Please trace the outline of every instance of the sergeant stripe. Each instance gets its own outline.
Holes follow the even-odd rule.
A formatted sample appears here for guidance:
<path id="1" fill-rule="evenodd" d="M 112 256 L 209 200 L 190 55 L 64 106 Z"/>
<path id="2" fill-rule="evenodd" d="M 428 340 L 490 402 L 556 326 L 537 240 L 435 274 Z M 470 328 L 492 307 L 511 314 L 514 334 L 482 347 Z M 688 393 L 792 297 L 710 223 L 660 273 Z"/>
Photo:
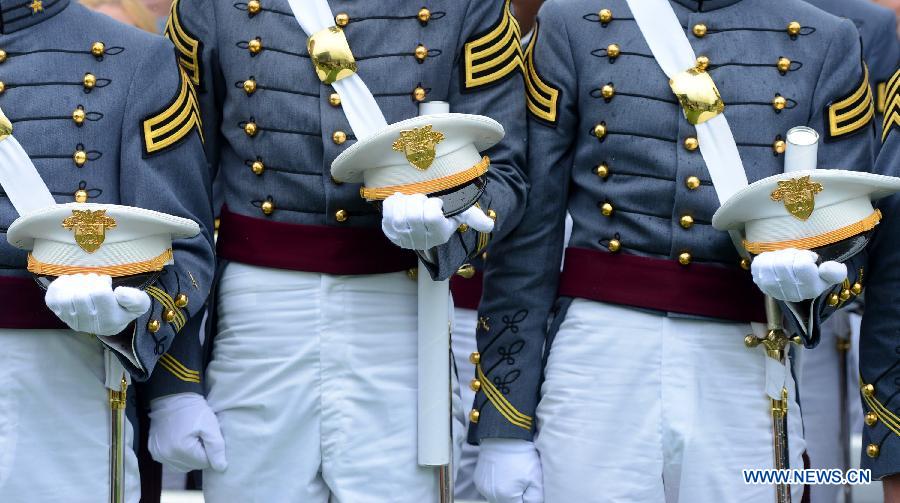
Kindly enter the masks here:
<path id="1" fill-rule="evenodd" d="M 178 7 L 179 5 L 179 0 L 175 0 L 172 5 L 170 14 L 165 31 L 165 36 L 171 40 L 178 51 L 180 64 L 186 71 L 193 85 L 201 89 L 201 62 L 202 42 L 194 36 L 186 29 L 181 21 Z"/>
<path id="2" fill-rule="evenodd" d="M 189 369 L 176 359 L 167 353 L 159 357 L 159 364 L 177 378 L 182 381 L 194 383 L 201 383 L 200 372 Z"/>
<path id="3" fill-rule="evenodd" d="M 536 22 L 531 40 L 525 51 L 525 79 L 528 109 L 533 116 L 554 125 L 557 120 L 557 110 L 560 91 L 548 84 L 540 77 L 534 62 L 534 50 L 539 34 L 539 24 Z"/>
<path id="4" fill-rule="evenodd" d="M 484 373 L 479 364 L 476 369 L 478 378 L 482 385 L 480 390 L 484 392 L 488 399 L 501 414 L 505 418 L 512 424 L 526 430 L 531 431 L 533 423 L 533 418 L 518 411 L 495 386 Z"/>
<path id="5" fill-rule="evenodd" d="M 523 55 L 520 42 L 521 30 L 518 23 L 511 13 L 510 6 L 511 0 L 506 0 L 499 21 L 485 34 L 467 42 L 464 48 L 464 89 L 471 89 L 492 84 L 504 79 L 523 67 Z"/>
<path id="6" fill-rule="evenodd" d="M 181 85 L 171 104 L 161 111 L 143 121 L 143 134 L 145 153 L 152 154 L 164 150 L 176 144 L 185 138 L 195 127 L 202 141 L 203 139 L 202 124 L 196 91 L 183 68 L 179 67 Z"/>
<path id="7" fill-rule="evenodd" d="M 861 81 L 851 95 L 829 105 L 828 110 L 828 122 L 829 138 L 832 139 L 848 135 L 860 130 L 870 122 L 874 116 L 874 104 L 872 91 L 868 78 L 869 74 L 867 66 L 863 62 L 863 75 Z"/>
<path id="8" fill-rule="evenodd" d="M 900 128 L 900 70 L 897 70 L 886 85 L 886 102 L 883 120 L 882 142 L 884 141 L 890 131 L 896 128 Z"/>

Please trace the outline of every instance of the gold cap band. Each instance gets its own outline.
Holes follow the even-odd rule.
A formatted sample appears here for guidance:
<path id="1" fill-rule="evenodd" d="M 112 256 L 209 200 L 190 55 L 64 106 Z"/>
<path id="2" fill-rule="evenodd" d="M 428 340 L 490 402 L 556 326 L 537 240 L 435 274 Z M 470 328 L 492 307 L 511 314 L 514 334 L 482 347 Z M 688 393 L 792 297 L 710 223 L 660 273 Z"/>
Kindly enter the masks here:
<path id="1" fill-rule="evenodd" d="M 36 275 L 49 276 L 59 276 L 79 274 L 90 274 L 107 275 L 113 277 L 121 277 L 160 271 L 173 259 L 173 253 L 171 249 L 167 249 L 161 255 L 146 261 L 118 265 L 91 267 L 50 264 L 42 262 L 29 253 L 28 258 L 27 270 Z"/>
<path id="2" fill-rule="evenodd" d="M 832 244 L 868 231 L 872 229 L 880 222 L 882 215 L 880 211 L 876 209 L 874 213 L 860 221 L 841 228 L 812 237 L 778 242 L 753 242 L 743 241 L 743 245 L 748 252 L 755 255 L 765 252 L 776 251 L 789 248 L 806 249 L 812 249 Z"/>
<path id="3" fill-rule="evenodd" d="M 479 163 L 464 171 L 437 179 L 409 184 L 384 187 L 375 189 L 361 188 L 360 193 L 362 197 L 368 200 L 383 200 L 398 192 L 404 194 L 431 194 L 459 187 L 483 175 L 489 170 L 490 160 L 486 155 Z"/>

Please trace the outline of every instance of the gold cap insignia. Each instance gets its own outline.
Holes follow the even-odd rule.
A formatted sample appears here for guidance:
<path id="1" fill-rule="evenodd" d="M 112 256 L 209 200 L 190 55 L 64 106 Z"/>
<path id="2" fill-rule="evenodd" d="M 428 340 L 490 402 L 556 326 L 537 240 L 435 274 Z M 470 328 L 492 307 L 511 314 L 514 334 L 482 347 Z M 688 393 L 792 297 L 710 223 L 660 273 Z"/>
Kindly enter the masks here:
<path id="1" fill-rule="evenodd" d="M 778 182 L 778 188 L 772 192 L 770 196 L 773 201 L 783 201 L 787 211 L 796 218 L 805 222 L 813 212 L 815 205 L 815 195 L 823 191 L 823 186 L 816 182 L 812 182 L 809 176 L 805 176 L 798 179 L 791 179 Z"/>
<path id="2" fill-rule="evenodd" d="M 92 253 L 99 249 L 105 240 L 105 234 L 107 229 L 112 229 L 117 227 L 117 223 L 113 218 L 106 215 L 106 210 L 73 210 L 72 215 L 63 221 L 62 226 L 69 230 L 73 230 L 75 234 L 75 240 L 79 247 L 88 253 Z"/>
<path id="3" fill-rule="evenodd" d="M 412 130 L 401 131 L 399 139 L 394 142 L 392 146 L 393 150 L 397 151 L 404 152 L 408 161 L 416 168 L 423 171 L 428 169 L 432 164 L 436 156 L 436 145 L 444 140 L 445 136 L 442 132 L 434 131 L 432 125 L 427 125 L 421 128 L 416 128 Z"/>

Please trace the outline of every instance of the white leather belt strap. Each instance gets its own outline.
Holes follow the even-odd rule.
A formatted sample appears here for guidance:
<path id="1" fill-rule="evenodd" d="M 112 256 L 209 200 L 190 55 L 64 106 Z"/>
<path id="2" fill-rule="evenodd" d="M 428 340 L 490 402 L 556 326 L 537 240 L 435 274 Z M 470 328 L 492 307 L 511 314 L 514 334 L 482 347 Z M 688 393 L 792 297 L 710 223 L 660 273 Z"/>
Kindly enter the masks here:
<path id="1" fill-rule="evenodd" d="M 336 81 L 332 85 L 341 98 L 342 108 L 353 132 L 358 141 L 364 139 L 387 127 L 387 122 L 374 97 L 364 82 L 357 73 L 349 77 Z M 288 0 L 292 11 L 301 28 L 309 36 L 335 25 L 334 16 L 327 0 Z"/>
<path id="2" fill-rule="evenodd" d="M 630 9 L 659 66 L 670 79 L 696 65 L 696 57 L 682 26 L 668 0 L 627 0 Z M 749 184 L 732 132 L 723 113 L 710 120 L 695 126 L 701 152 L 710 175 L 720 203 L 723 203 L 739 190 Z"/>
<path id="3" fill-rule="evenodd" d="M 35 210 L 55 205 L 55 200 L 35 167 L 25 151 L 13 136 L 8 136 L 0 140 L 0 184 L 19 215 L 24 215 Z"/>

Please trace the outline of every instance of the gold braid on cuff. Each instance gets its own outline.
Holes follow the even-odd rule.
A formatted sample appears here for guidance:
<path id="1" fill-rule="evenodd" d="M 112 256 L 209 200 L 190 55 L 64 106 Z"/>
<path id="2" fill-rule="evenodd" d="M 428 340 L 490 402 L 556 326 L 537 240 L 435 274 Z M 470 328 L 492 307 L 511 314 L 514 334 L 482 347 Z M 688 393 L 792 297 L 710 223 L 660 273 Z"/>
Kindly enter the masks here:
<path id="1" fill-rule="evenodd" d="M 518 411 L 496 387 L 484 373 L 480 364 L 477 367 L 477 377 L 482 383 L 481 391 L 483 391 L 489 400 L 501 415 L 508 420 L 511 424 L 529 431 L 531 431 L 533 423 L 533 418 Z"/>
<path id="2" fill-rule="evenodd" d="M 752 254 L 757 254 L 791 248 L 804 249 L 808 250 L 832 244 L 866 232 L 874 228 L 880 221 L 882 217 L 881 211 L 876 209 L 874 213 L 860 221 L 841 228 L 812 237 L 778 242 L 749 242 L 744 240 L 743 244 L 746 250 Z"/>
<path id="3" fill-rule="evenodd" d="M 895 413 L 884 406 L 874 395 L 874 393 L 870 394 L 866 392 L 866 386 L 862 384 L 862 380 L 860 380 L 861 387 L 863 391 L 862 396 L 871 411 L 875 412 L 878 417 L 887 428 L 896 435 L 900 437 L 900 419 Z"/>
<path id="4" fill-rule="evenodd" d="M 360 188 L 360 195 L 367 200 L 383 200 L 398 192 L 406 195 L 419 194 L 430 194 L 440 192 L 462 186 L 485 174 L 489 170 L 490 160 L 486 155 L 481 161 L 465 171 L 437 179 L 403 185 L 398 185 L 379 188 Z"/>

